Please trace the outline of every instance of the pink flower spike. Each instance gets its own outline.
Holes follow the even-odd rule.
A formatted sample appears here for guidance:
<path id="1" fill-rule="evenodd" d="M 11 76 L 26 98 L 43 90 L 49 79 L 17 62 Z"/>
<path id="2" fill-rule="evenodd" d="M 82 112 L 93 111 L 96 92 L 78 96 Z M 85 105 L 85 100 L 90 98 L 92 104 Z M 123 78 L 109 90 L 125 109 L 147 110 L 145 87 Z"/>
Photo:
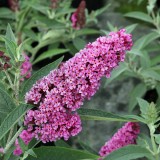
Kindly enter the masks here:
<path id="1" fill-rule="evenodd" d="M 120 129 L 119 129 L 117 133 L 115 133 L 111 139 L 105 143 L 105 145 L 100 149 L 99 153 L 101 157 L 105 157 L 112 152 L 113 152 L 113 151 L 128 145 L 131 144 L 136 144 L 136 139 L 138 135 L 140 132 L 140 127 L 138 123 L 132 122 L 127 122 L 129 123 L 125 123 L 125 125 Z M 101 160 L 101 159 L 102 158 L 98 159 Z"/>
<path id="2" fill-rule="evenodd" d="M 68 139 L 69 137 L 77 135 L 81 130 L 81 122 L 80 118 L 76 112 L 76 110 L 80 108 L 84 101 L 91 98 L 95 94 L 98 89 L 100 85 L 100 81 L 102 77 L 110 77 L 111 71 L 118 66 L 120 62 L 124 61 L 125 57 L 126 51 L 131 49 L 132 43 L 131 35 L 126 33 L 124 29 L 120 30 L 121 31 L 111 33 L 107 36 L 99 37 L 95 42 L 87 44 L 85 48 L 81 50 L 72 58 L 66 62 L 61 64 L 58 68 L 52 71 L 46 76 L 37 81 L 30 90 L 25 96 L 26 103 L 30 103 L 35 105 L 35 109 L 28 111 L 25 117 L 24 125 L 27 127 L 27 131 L 31 133 L 35 138 L 39 139 L 44 142 L 55 141 L 61 138 Z"/>

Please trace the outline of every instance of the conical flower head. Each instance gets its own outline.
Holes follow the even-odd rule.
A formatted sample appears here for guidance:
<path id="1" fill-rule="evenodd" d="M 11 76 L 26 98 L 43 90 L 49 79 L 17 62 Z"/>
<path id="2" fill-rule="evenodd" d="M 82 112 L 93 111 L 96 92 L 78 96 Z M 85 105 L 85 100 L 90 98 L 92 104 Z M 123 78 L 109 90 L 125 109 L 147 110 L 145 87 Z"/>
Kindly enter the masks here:
<path id="1" fill-rule="evenodd" d="M 119 129 L 117 133 L 115 133 L 111 139 L 105 143 L 105 145 L 100 149 L 99 153 L 101 157 L 105 157 L 106 156 L 115 150 L 116 150 L 123 147 L 128 145 L 131 144 L 136 144 L 136 139 L 140 131 L 140 128 L 138 123 L 132 122 L 127 122 L 129 123 L 125 123 L 125 125 L 120 129 Z"/>
<path id="2" fill-rule="evenodd" d="M 46 76 L 36 82 L 31 89 L 26 95 L 25 98 L 27 103 L 35 104 L 35 108 L 27 113 L 25 121 L 25 124 L 28 128 L 28 130 L 33 132 L 36 138 L 42 140 L 43 142 L 54 141 L 58 139 L 63 138 L 66 140 L 71 136 L 78 134 L 81 130 L 81 124 L 80 117 L 76 114 L 76 110 L 83 104 L 84 100 L 89 99 L 95 94 L 99 87 L 101 78 L 105 76 L 109 77 L 112 70 L 118 66 L 119 62 L 124 61 L 126 51 L 131 49 L 132 43 L 131 34 L 126 34 L 124 29 L 117 32 L 110 33 L 108 37 L 105 36 L 98 38 L 95 42 L 87 44 L 85 48 L 81 50 L 72 58 L 66 62 L 61 64 L 58 69 L 52 71 Z"/>

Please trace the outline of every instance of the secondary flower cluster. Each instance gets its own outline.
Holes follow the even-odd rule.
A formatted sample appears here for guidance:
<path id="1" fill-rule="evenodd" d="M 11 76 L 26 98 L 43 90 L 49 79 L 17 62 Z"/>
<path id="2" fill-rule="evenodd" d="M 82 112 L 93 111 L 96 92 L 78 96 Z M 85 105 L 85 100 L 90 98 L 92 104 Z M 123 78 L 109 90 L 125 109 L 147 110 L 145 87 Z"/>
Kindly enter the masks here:
<path id="1" fill-rule="evenodd" d="M 80 107 L 83 103 L 85 99 L 89 99 L 95 94 L 98 89 L 100 85 L 100 79 L 105 76 L 110 78 L 110 74 L 113 68 L 117 67 L 119 62 L 124 60 L 126 51 L 131 49 L 132 43 L 131 34 L 126 34 L 124 29 L 117 32 L 111 32 L 108 37 L 104 36 L 99 38 L 94 42 L 89 44 L 72 58 L 66 62 L 61 64 L 58 69 L 52 71 L 46 76 L 36 82 L 28 93 L 27 92 L 25 98 L 27 103 L 30 103 L 35 105 L 34 109 L 30 110 L 25 117 L 25 121 L 24 123 L 28 131 L 32 133 L 35 138 L 39 139 L 43 142 L 55 141 L 58 139 L 63 138 L 67 141 L 70 136 L 76 136 L 81 130 L 81 121 L 79 116 L 76 112 Z"/>
<path id="2" fill-rule="evenodd" d="M 21 134 L 19 136 L 27 146 L 28 144 L 31 140 L 33 137 L 32 133 L 29 132 L 25 130 L 23 130 Z M 16 139 L 15 143 L 15 147 L 16 147 L 14 151 L 13 152 L 14 155 L 18 156 L 22 154 L 22 150 L 19 144 L 18 139 Z"/>
<path id="3" fill-rule="evenodd" d="M 8 0 L 8 3 L 11 10 L 15 12 L 19 10 L 19 0 Z"/>
<path id="4" fill-rule="evenodd" d="M 3 53 L 5 52 L 0 51 L 0 70 L 6 70 L 12 67 L 10 63 L 10 57 L 7 56 Z"/>
<path id="5" fill-rule="evenodd" d="M 25 54 L 23 54 L 25 59 L 21 66 L 21 76 L 22 76 L 28 79 L 29 78 L 31 77 L 32 65 L 30 61 L 30 58 Z M 21 78 L 21 81 L 25 80 L 23 79 L 25 78 Z"/>
<path id="6" fill-rule="evenodd" d="M 85 24 L 86 20 L 85 13 L 86 4 L 85 0 L 82 0 L 75 12 L 73 13 L 71 17 L 72 25 L 73 28 L 78 30 L 79 29 L 83 28 Z"/>
<path id="7" fill-rule="evenodd" d="M 132 122 L 127 122 L 129 123 L 125 123 L 125 124 L 122 128 L 118 130 L 118 132 L 114 134 L 112 138 L 107 142 L 105 144 L 100 150 L 99 153 L 101 157 L 105 157 L 106 156 L 115 150 L 116 150 L 122 147 L 126 146 L 130 144 L 136 144 L 136 139 L 140 131 L 140 128 L 138 123 Z"/>

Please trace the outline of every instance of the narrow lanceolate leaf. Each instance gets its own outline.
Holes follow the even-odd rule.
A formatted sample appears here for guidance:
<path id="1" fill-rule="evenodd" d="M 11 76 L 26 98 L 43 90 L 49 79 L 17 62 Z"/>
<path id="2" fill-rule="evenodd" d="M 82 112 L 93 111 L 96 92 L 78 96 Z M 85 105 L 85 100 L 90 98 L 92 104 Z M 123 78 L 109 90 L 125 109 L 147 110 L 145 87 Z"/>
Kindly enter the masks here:
<path id="1" fill-rule="evenodd" d="M 31 108 L 32 108 L 32 106 L 27 104 L 21 104 L 8 114 L 2 123 L 1 122 L 0 129 L 0 140 L 4 137 L 7 132 L 19 121 L 26 112 L 28 110 Z"/>
<path id="2" fill-rule="evenodd" d="M 4 120 L 9 113 L 13 110 L 14 110 L 15 106 L 16 107 L 12 100 L 12 98 L 8 95 L 9 94 L 2 89 L 4 88 L 0 88 L 0 126 Z"/>
<path id="3" fill-rule="evenodd" d="M 5 37 L 3 37 L 3 38 L 5 42 L 6 50 L 8 54 L 9 56 L 10 54 L 11 59 L 14 60 L 15 59 L 16 49 L 17 48 L 16 43 L 15 43 L 7 38 Z"/>
<path id="4" fill-rule="evenodd" d="M 142 114 L 146 114 L 147 110 L 148 110 L 149 104 L 146 100 L 139 98 L 137 98 L 139 106 L 140 106 L 140 109 Z"/>
<path id="5" fill-rule="evenodd" d="M 82 38 L 77 37 L 77 38 L 74 39 L 73 42 L 74 45 L 77 50 L 79 50 L 85 47 L 86 43 Z"/>
<path id="6" fill-rule="evenodd" d="M 52 49 L 45 52 L 40 55 L 33 63 L 34 64 L 38 62 L 47 58 L 50 58 L 56 55 L 57 55 L 68 52 L 70 50 L 66 49 L 62 49 L 56 48 L 57 49 Z"/>
<path id="7" fill-rule="evenodd" d="M 16 39 L 10 25 L 9 23 L 6 30 L 6 38 L 15 43 L 16 43 Z"/>
<path id="8" fill-rule="evenodd" d="M 100 157 L 99 156 L 92 154 L 82 150 L 78 150 L 69 148 L 61 147 L 41 147 L 33 149 L 34 153 L 37 155 L 37 159 L 40 160 L 44 160 L 47 156 L 47 160 L 78 160 L 89 159 L 96 160 Z M 29 160 L 35 160 L 35 158 L 30 156 L 26 159 Z"/>
<path id="9" fill-rule="evenodd" d="M 55 142 L 55 145 L 59 147 L 71 148 L 71 146 L 67 144 L 64 140 L 59 140 Z"/>
<path id="10" fill-rule="evenodd" d="M 131 160 L 144 157 L 151 159 L 149 160 L 154 160 L 154 158 L 149 150 L 140 146 L 136 145 L 128 145 L 128 146 L 121 148 L 115 151 L 110 154 L 105 158 L 103 159 L 106 160 Z"/>
<path id="11" fill-rule="evenodd" d="M 135 12 L 137 11 L 133 12 L 130 12 L 124 15 L 124 16 L 137 19 L 140 20 L 151 23 L 153 23 L 153 21 L 151 17 L 145 13 L 141 12 Z"/>
<path id="12" fill-rule="evenodd" d="M 100 120 L 107 121 L 105 120 L 109 121 L 107 120 L 114 121 L 134 121 L 133 119 L 125 118 L 125 117 L 114 114 L 108 112 L 100 111 L 102 110 L 92 109 L 82 108 L 78 110 L 78 112 L 80 116 L 83 120 Z"/>
<path id="13" fill-rule="evenodd" d="M 99 154 L 88 145 L 79 140 L 78 141 L 79 143 L 82 148 L 90 153 L 97 155 Z"/>
<path id="14" fill-rule="evenodd" d="M 105 87 L 115 79 L 119 76 L 127 69 L 127 65 L 124 63 L 120 63 L 119 67 L 116 69 L 112 71 L 111 76 L 110 78 L 106 80 Z"/>
<path id="15" fill-rule="evenodd" d="M 134 45 L 132 49 L 137 49 L 138 50 L 142 49 L 152 42 L 156 39 L 160 37 L 160 35 L 155 32 L 152 32 L 142 37 L 135 42 Z"/>
<path id="16" fill-rule="evenodd" d="M 138 98 L 142 97 L 145 93 L 147 89 L 145 85 L 146 84 L 141 83 L 136 86 L 134 88 L 129 95 L 129 110 L 130 112 L 134 109 L 137 104 L 137 98 Z"/>
<path id="17" fill-rule="evenodd" d="M 100 34 L 101 32 L 94 29 L 84 28 L 86 29 L 83 29 L 76 31 L 76 36 L 88 35 L 95 34 Z"/>
<path id="18" fill-rule="evenodd" d="M 130 25 L 125 28 L 127 33 L 131 33 L 137 26 L 139 24 L 133 24 L 131 25 Z"/>
<path id="19" fill-rule="evenodd" d="M 22 94 L 20 95 L 24 96 L 24 95 L 32 86 L 35 82 L 44 76 L 47 76 L 45 75 L 49 74 L 50 71 L 54 69 L 60 64 L 63 59 L 63 57 L 62 57 L 57 60 L 43 67 L 34 74 L 33 75 L 31 78 L 26 81 L 24 85 L 22 90 Z"/>
<path id="20" fill-rule="evenodd" d="M 154 79 L 158 81 L 160 81 L 160 74 L 152 69 L 150 67 L 149 69 L 143 70 L 142 69 L 141 74 L 145 77 Z"/>

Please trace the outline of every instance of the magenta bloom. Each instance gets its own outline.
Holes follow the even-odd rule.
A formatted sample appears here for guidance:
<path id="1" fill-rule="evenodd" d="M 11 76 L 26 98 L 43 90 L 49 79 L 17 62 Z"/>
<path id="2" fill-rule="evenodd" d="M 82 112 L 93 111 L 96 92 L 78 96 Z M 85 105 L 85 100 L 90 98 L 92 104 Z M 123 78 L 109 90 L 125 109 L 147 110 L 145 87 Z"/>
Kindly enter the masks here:
<path id="1" fill-rule="evenodd" d="M 30 59 L 25 53 L 24 55 L 25 61 L 22 63 L 21 68 L 21 76 L 23 76 L 28 79 L 29 78 L 31 77 L 32 65 L 30 61 Z M 21 81 L 25 80 L 23 79 L 25 78 L 21 78 Z"/>
<path id="2" fill-rule="evenodd" d="M 78 30 L 79 29 L 83 28 L 85 24 L 86 20 L 85 13 L 86 4 L 85 0 L 82 0 L 75 12 L 73 13 L 71 17 L 72 25 L 73 28 Z"/>
<path id="3" fill-rule="evenodd" d="M 32 139 L 33 137 L 32 133 L 27 131 L 28 130 L 23 130 L 19 136 L 24 142 L 27 146 L 28 144 Z"/>
<path id="4" fill-rule="evenodd" d="M 63 138 L 66 140 L 71 136 L 77 135 L 81 130 L 81 121 L 79 116 L 77 115 L 76 111 L 83 104 L 84 100 L 89 99 L 95 94 L 98 89 L 100 85 L 100 79 L 105 76 L 110 78 L 110 74 L 113 68 L 117 67 L 119 62 L 124 60 L 126 51 L 131 49 L 132 43 L 131 34 L 126 34 L 124 29 L 117 32 L 110 33 L 108 37 L 104 36 L 99 38 L 94 42 L 89 44 L 72 58 L 66 62 L 61 64 L 58 69 L 53 70 L 46 76 L 36 82 L 28 93 L 27 92 L 25 98 L 27 103 L 35 104 L 35 108 L 27 113 L 24 124 L 27 126 L 27 130 L 33 133 L 34 137 L 41 140 L 42 142 L 55 141 L 58 139 Z"/>
<path id="5" fill-rule="evenodd" d="M 21 155 L 23 153 L 21 148 L 20 147 L 19 142 L 18 144 L 18 139 L 16 139 L 15 144 L 16 148 L 13 152 L 14 155 L 17 156 Z"/>
<path id="6" fill-rule="evenodd" d="M 136 139 L 140 131 L 140 127 L 138 123 L 132 122 L 127 122 L 129 123 L 125 123 L 125 124 L 122 128 L 118 130 L 118 132 L 114 134 L 112 138 L 107 142 L 105 144 L 100 150 L 99 153 L 101 157 L 105 157 L 106 156 L 115 150 L 116 150 L 123 147 L 128 145 L 131 144 L 136 144 Z"/>
<path id="7" fill-rule="evenodd" d="M 26 130 L 23 130 L 19 136 L 23 141 L 26 145 L 28 145 L 30 141 L 31 141 L 33 137 L 32 133 Z M 21 150 L 20 146 L 18 142 L 18 139 L 16 139 L 15 144 L 16 148 L 13 152 L 14 155 L 18 156 L 22 154 L 22 148 Z"/>

